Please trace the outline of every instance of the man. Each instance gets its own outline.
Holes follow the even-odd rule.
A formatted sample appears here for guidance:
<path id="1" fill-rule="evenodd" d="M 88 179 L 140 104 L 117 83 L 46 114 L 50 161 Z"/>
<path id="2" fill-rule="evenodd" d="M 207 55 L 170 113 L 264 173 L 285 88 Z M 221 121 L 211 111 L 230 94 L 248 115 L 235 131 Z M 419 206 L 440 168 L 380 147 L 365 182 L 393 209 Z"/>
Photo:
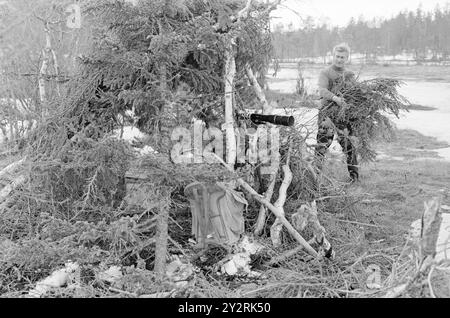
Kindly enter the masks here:
<path id="1" fill-rule="evenodd" d="M 319 116 L 316 152 L 316 162 L 319 169 L 322 169 L 323 161 L 324 157 L 334 138 L 335 131 L 337 134 L 338 140 L 347 159 L 347 165 L 351 180 L 353 182 L 357 181 L 359 177 L 357 157 L 356 150 L 349 137 L 351 137 L 353 132 L 349 121 L 343 119 L 338 115 L 345 113 L 348 106 L 343 97 L 339 97 L 339 88 L 344 82 L 355 80 L 354 73 L 345 69 L 345 65 L 349 59 L 350 53 L 350 49 L 347 44 L 343 43 L 333 48 L 333 62 L 331 66 L 323 70 L 320 74 L 318 83 L 320 96 L 322 99 L 319 111 Z"/>

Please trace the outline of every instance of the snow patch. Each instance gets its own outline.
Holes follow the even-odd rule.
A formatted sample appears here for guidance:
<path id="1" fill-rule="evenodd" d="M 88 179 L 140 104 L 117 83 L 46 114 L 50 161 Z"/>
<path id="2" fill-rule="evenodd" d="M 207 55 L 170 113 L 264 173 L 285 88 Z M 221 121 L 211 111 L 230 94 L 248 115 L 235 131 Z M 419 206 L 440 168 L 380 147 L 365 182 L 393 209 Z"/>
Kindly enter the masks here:
<path id="1" fill-rule="evenodd" d="M 137 127 L 131 126 L 125 126 L 122 132 L 121 129 L 116 129 L 113 133 L 113 137 L 122 140 L 126 141 L 132 145 L 137 142 L 144 142 L 148 135 L 141 131 Z M 141 148 L 137 147 L 133 147 L 135 151 L 139 153 L 140 156 L 149 155 L 147 154 L 158 153 L 151 147 L 146 145 Z M 121 138 L 121 133 L 123 134 Z"/>
<path id="2" fill-rule="evenodd" d="M 37 283 L 35 288 L 29 292 L 28 297 L 38 298 L 43 296 L 52 289 L 62 287 L 68 284 L 77 280 L 79 281 L 80 268 L 77 263 L 67 262 L 64 268 L 53 272 L 51 275 Z"/>

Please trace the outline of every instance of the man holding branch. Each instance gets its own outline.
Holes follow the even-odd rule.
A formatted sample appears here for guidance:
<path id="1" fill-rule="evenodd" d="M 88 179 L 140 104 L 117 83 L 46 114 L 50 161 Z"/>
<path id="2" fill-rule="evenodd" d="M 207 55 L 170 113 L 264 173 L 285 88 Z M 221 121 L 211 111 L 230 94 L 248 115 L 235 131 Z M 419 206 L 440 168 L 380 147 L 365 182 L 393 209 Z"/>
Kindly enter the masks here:
<path id="1" fill-rule="evenodd" d="M 350 123 L 350 121 L 343 119 L 343 115 L 348 107 L 347 103 L 343 97 L 339 96 L 339 90 L 345 82 L 351 81 L 355 81 L 355 77 L 354 73 L 345 69 L 345 64 L 349 61 L 350 49 L 347 44 L 343 43 L 333 48 L 333 62 L 331 66 L 321 71 L 319 78 L 319 94 L 322 99 L 318 117 L 318 125 L 317 144 L 315 152 L 317 165 L 320 171 L 322 169 L 323 161 L 326 153 L 333 141 L 335 132 L 337 133 L 338 141 L 342 148 L 347 160 L 347 165 L 351 180 L 353 182 L 357 181 L 359 177 L 357 155 L 355 147 L 352 143 L 350 137 L 353 133 Z"/>

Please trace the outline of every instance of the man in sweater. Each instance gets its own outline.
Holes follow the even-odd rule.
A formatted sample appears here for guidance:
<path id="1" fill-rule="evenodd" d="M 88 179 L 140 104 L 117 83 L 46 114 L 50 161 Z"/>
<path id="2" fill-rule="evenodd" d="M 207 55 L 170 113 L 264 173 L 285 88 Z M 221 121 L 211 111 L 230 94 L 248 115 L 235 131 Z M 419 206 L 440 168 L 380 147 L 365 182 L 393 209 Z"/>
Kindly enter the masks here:
<path id="1" fill-rule="evenodd" d="M 319 85 L 319 94 L 322 99 L 318 117 L 318 125 L 317 144 L 315 153 L 316 155 L 316 163 L 318 168 L 322 169 L 323 162 L 325 155 L 333 140 L 336 131 L 338 140 L 347 158 L 347 165 L 352 183 L 359 179 L 357 156 L 355 148 L 350 139 L 352 132 L 350 122 L 340 119 L 338 115 L 344 113 L 348 107 L 343 97 L 339 97 L 339 86 L 345 81 L 351 81 L 355 79 L 354 73 L 345 69 L 345 65 L 349 58 L 350 53 L 350 49 L 348 45 L 343 43 L 336 46 L 333 50 L 333 62 L 331 66 L 326 68 L 320 73 L 318 87 Z"/>

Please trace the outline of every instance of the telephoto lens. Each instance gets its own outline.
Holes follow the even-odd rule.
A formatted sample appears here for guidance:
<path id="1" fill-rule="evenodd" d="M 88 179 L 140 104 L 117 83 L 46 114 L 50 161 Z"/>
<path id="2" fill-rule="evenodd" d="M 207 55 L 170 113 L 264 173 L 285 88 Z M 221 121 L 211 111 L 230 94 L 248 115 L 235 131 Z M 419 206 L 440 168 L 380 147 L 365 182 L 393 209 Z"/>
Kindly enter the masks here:
<path id="1" fill-rule="evenodd" d="M 272 115 L 250 114 L 250 120 L 257 125 L 267 123 L 271 123 L 275 125 L 283 126 L 287 126 L 289 127 L 294 125 L 295 124 L 295 120 L 293 116 L 286 116 Z"/>

